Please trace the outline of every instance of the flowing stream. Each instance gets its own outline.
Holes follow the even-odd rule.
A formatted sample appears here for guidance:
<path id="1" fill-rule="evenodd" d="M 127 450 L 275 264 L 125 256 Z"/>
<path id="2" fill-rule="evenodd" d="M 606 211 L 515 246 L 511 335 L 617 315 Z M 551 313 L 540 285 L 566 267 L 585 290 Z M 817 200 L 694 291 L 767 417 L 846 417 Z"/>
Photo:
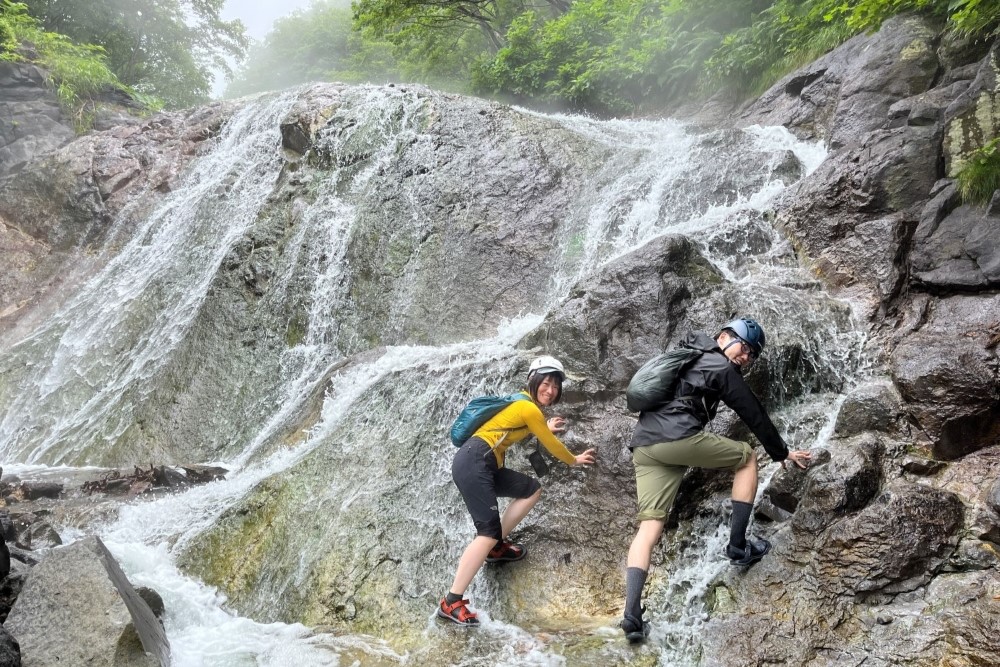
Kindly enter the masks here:
<path id="1" fill-rule="evenodd" d="M 784 402 L 774 418 L 792 445 L 806 446 L 826 439 L 844 390 L 861 374 L 863 337 L 848 305 L 831 301 L 796 262 L 786 243 L 760 214 L 794 179 L 816 168 L 826 155 L 823 147 L 798 141 L 781 128 L 755 128 L 714 139 L 674 121 L 608 121 L 516 111 L 554 124 L 609 151 L 582 198 L 568 212 L 564 235 L 553 239 L 561 253 L 543 309 L 508 320 L 476 340 L 438 345 L 399 345 L 336 370 L 352 346 L 337 336 L 338 324 L 325 304 L 342 300 L 347 248 L 358 219 L 352 197 L 404 146 L 417 145 L 426 138 L 416 113 L 421 101 L 389 89 L 359 88 L 354 98 L 355 131 L 378 136 L 369 168 L 353 175 L 346 191 L 335 168 L 297 215 L 289 249 L 273 279 L 275 300 L 293 291 L 304 295 L 310 326 L 279 356 L 274 384 L 255 400 L 257 408 L 231 443 L 219 443 L 228 479 L 167 496 L 122 505 L 113 520 L 87 528 L 100 534 L 135 584 L 154 587 L 166 600 L 166 627 L 176 666 L 433 664 L 437 654 L 458 665 L 572 665 L 535 633 L 490 618 L 474 638 L 460 638 L 437 627 L 429 610 L 422 648 L 400 652 L 387 640 L 365 635 L 344 635 L 275 621 L 265 612 L 239 616 L 219 591 L 182 572 L 177 556 L 259 483 L 300 464 L 337 433 L 343 447 L 364 446 L 365 431 L 356 423 L 362 397 L 391 376 L 414 384 L 392 415 L 377 415 L 363 427 L 377 431 L 398 414 L 418 419 L 430 393 L 454 411 L 466 393 L 453 385 L 475 369 L 473 394 L 499 390 L 518 362 L 517 343 L 541 323 L 577 281 L 656 236 L 669 233 L 689 236 L 727 279 L 739 285 L 750 312 L 791 329 L 811 362 L 779 375 L 788 386 L 805 383 L 812 391 Z M 117 255 L 32 335 L 0 353 L 0 449 L 7 471 L 26 473 L 81 460 L 82 453 L 112 448 L 135 421 L 135 410 L 190 332 L 221 265 L 268 205 L 282 167 L 278 124 L 298 98 L 294 92 L 252 100 L 230 120 L 214 150 L 195 161 L 180 188 L 168 195 Z M 719 573 L 721 529 L 691 547 L 706 554 L 669 576 L 670 583 L 650 597 L 654 630 L 648 651 L 664 666 L 698 661 L 697 632 L 706 586 Z M 420 519 L 452 545 L 440 572 L 449 572 L 468 533 L 468 518 L 459 510 Z M 726 140 L 736 147 L 731 170 L 758 169 L 752 188 L 734 192 L 719 185 L 724 176 L 705 155 L 727 149 Z M 326 389 L 319 415 L 304 435 L 288 447 L 275 442 L 301 414 L 318 388 Z M 365 494 L 348 479 L 338 480 L 316 501 L 348 513 Z M 447 460 L 443 457 L 424 466 L 438 497 L 455 499 Z M 609 661 L 628 661 L 617 630 L 606 625 L 587 631 L 608 643 Z M 296 587 L 296 580 L 277 581 L 260 598 L 278 599 Z M 478 580 L 470 593 L 487 609 L 492 590 Z M 447 585 L 442 581 L 411 583 L 415 595 Z M 440 416 L 412 428 L 431 431 L 444 429 Z M 302 572 L 318 554 L 300 553 Z M 71 541 L 81 531 L 66 527 L 63 538 Z M 329 140 L 351 142 L 350 133 Z"/>

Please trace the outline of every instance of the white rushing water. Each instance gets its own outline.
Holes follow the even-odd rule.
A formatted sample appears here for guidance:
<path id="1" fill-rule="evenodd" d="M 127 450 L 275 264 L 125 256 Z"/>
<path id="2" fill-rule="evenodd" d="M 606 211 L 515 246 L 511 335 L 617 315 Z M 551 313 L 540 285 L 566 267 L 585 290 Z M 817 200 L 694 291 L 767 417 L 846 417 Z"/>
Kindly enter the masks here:
<path id="1" fill-rule="evenodd" d="M 133 404 L 141 399 L 144 380 L 155 375 L 184 337 L 222 261 L 266 204 L 281 169 L 278 124 L 296 99 L 291 93 L 251 103 L 231 120 L 213 152 L 195 161 L 181 188 L 166 198 L 119 254 L 54 317 L 9 354 L 31 368 L 20 380 L 21 394 L 0 417 L 0 450 L 8 461 L 32 464 L 42 460 L 64 460 L 78 448 L 116 439 L 130 424 Z M 300 272 L 309 276 L 309 328 L 305 338 L 282 354 L 280 388 L 272 409 L 233 459 L 216 462 L 230 469 L 227 479 L 154 500 L 123 505 L 115 520 L 98 531 L 134 583 L 154 588 L 166 599 L 166 629 L 178 667 L 238 665 L 328 665 L 420 663 L 426 656 L 399 654 L 379 639 L 360 635 L 332 636 L 295 624 L 257 622 L 231 612 L 222 593 L 182 573 L 175 562 L 180 551 L 263 480 L 286 471 L 309 455 L 336 428 L 367 389 L 394 373 L 420 368 L 434 374 L 469 366 L 510 367 L 517 355 L 515 344 L 542 321 L 545 312 L 526 314 L 477 341 L 443 346 L 398 346 L 331 377 L 319 420 L 297 445 L 275 448 L 272 442 L 343 357 L 327 305 L 342 287 L 347 246 L 356 211 L 336 190 L 337 173 L 330 175 L 330 186 L 298 213 L 288 270 L 274 279 L 280 293 Z M 777 319 L 792 305 L 804 317 L 799 326 L 805 352 L 815 356 L 829 378 L 813 400 L 789 406 L 776 417 L 793 443 L 829 435 L 830 405 L 855 374 L 863 336 L 851 329 L 846 309 L 831 317 L 819 292 L 797 288 L 811 279 L 793 262 L 784 241 L 757 216 L 739 217 L 739 211 L 762 211 L 788 184 L 778 178 L 763 178 L 755 191 L 734 193 L 701 207 L 688 188 L 707 177 L 699 172 L 703 138 L 674 121 L 604 121 L 557 115 L 549 118 L 584 138 L 612 149 L 614 155 L 596 176 L 590 199 L 578 202 L 572 236 L 558 239 L 565 261 L 553 282 L 548 307 L 558 303 L 577 280 L 658 235 L 670 233 L 690 236 L 727 278 L 746 287 L 748 305 L 763 319 Z M 655 616 L 653 640 L 662 648 L 661 665 L 691 653 L 707 584 L 719 573 L 722 530 L 697 544 L 706 557 L 672 574 L 664 605 L 680 602 L 683 611 L 668 619 Z M 371 157 L 368 171 L 355 176 L 355 187 L 390 162 L 397 147 L 425 140 L 410 99 L 399 117 L 399 94 L 372 88 L 355 114 L 384 135 L 381 152 Z M 567 664 L 530 633 L 484 615 L 489 661 L 470 658 L 467 664 Z M 822 146 L 800 142 L 781 128 L 754 128 L 744 133 L 746 151 L 759 154 L 765 169 L 775 169 L 792 154 L 808 173 L 826 156 Z M 762 254 L 739 251 L 755 234 L 767 239 L 772 249 Z M 430 617 L 425 637 L 430 646 L 443 641 Z M 724 256 L 713 249 L 724 242 L 737 250 Z"/>

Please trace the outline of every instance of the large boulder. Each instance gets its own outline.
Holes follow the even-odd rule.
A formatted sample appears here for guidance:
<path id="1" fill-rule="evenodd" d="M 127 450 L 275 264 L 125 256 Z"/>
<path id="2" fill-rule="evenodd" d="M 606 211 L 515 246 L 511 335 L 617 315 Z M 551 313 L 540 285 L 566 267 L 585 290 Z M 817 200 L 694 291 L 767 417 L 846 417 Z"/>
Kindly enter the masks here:
<path id="1" fill-rule="evenodd" d="M 788 512 L 795 512 L 790 525 L 805 538 L 818 533 L 842 517 L 865 508 L 879 491 L 882 476 L 881 467 L 885 445 L 868 433 L 852 440 L 830 443 L 830 459 L 824 463 L 824 457 L 817 457 L 818 465 L 808 471 L 808 475 L 795 471 L 778 477 L 765 493 L 775 506 Z"/>
<path id="2" fill-rule="evenodd" d="M 18 640 L 25 663 L 37 666 L 87 665 L 117 667 L 148 665 L 165 667 L 171 663 L 169 645 L 162 627 L 148 606 L 136 592 L 109 551 L 98 537 L 89 537 L 66 547 L 55 550 L 33 569 L 5 623 L 6 629 Z"/>
<path id="3" fill-rule="evenodd" d="M 819 537 L 815 545 L 815 557 L 810 567 L 812 574 L 833 592 L 861 595 L 879 592 L 898 593 L 914 590 L 928 583 L 943 564 L 958 541 L 956 533 L 963 525 L 964 511 L 962 501 L 954 494 L 904 482 L 894 482 L 863 510 L 829 526 Z"/>
<path id="4" fill-rule="evenodd" d="M 905 412 L 903 402 L 896 387 L 886 378 L 880 378 L 854 387 L 847 395 L 837 415 L 834 431 L 838 437 L 847 438 L 858 435 L 866 431 L 872 431 L 884 433 L 895 433 L 905 429 Z"/>
<path id="5" fill-rule="evenodd" d="M 704 296 L 723 287 L 724 278 L 704 257 L 692 241 L 683 236 L 662 236 L 607 265 L 604 270 L 579 283 L 538 329 L 524 340 L 525 347 L 543 347 L 557 352 L 575 375 L 601 379 L 601 389 L 623 391 L 635 371 L 650 358 L 675 342 L 696 324 L 689 321 L 687 312 L 696 296 Z"/>

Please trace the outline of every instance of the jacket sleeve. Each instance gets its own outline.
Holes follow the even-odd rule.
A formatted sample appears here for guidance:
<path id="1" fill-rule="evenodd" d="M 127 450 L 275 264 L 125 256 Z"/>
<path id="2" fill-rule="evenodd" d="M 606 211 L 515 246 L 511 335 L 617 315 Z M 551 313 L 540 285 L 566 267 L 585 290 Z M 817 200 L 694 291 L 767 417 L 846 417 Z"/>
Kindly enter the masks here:
<path id="1" fill-rule="evenodd" d="M 568 465 L 575 465 L 576 457 L 568 449 L 549 429 L 543 414 L 536 404 L 529 401 L 522 401 L 524 422 L 528 429 L 553 456 Z"/>
<path id="2" fill-rule="evenodd" d="M 761 442 L 770 457 L 775 461 L 782 461 L 787 458 L 789 450 L 764 408 L 735 366 L 730 366 L 720 376 L 720 397 L 725 404 L 734 410 Z"/>

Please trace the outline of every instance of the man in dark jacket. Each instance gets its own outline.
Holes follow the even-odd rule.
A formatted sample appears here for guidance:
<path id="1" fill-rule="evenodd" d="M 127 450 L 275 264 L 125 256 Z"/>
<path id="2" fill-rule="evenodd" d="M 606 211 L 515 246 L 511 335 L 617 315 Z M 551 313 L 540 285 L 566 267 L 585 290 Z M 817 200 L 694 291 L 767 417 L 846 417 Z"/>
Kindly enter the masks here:
<path id="1" fill-rule="evenodd" d="M 741 318 L 727 323 L 714 340 L 704 333 L 690 334 L 683 344 L 703 353 L 678 379 L 673 399 L 656 409 L 641 413 L 630 444 L 636 473 L 639 528 L 629 550 L 626 577 L 626 606 L 621 626 L 630 642 L 643 641 L 649 629 L 642 619 L 640 600 L 650 563 L 652 551 L 660 536 L 685 471 L 690 467 L 735 470 L 732 492 L 732 514 L 729 543 L 725 553 L 735 565 L 748 566 L 760 560 L 771 549 L 768 540 L 747 539 L 746 534 L 758 485 L 756 455 L 748 443 L 736 441 L 705 431 L 706 426 L 715 415 L 720 401 L 734 410 L 761 442 L 770 457 L 776 461 L 789 460 L 804 469 L 812 457 L 808 451 L 789 451 L 760 402 L 743 379 L 742 373 L 763 351 L 765 340 L 763 329 L 753 319 Z"/>

